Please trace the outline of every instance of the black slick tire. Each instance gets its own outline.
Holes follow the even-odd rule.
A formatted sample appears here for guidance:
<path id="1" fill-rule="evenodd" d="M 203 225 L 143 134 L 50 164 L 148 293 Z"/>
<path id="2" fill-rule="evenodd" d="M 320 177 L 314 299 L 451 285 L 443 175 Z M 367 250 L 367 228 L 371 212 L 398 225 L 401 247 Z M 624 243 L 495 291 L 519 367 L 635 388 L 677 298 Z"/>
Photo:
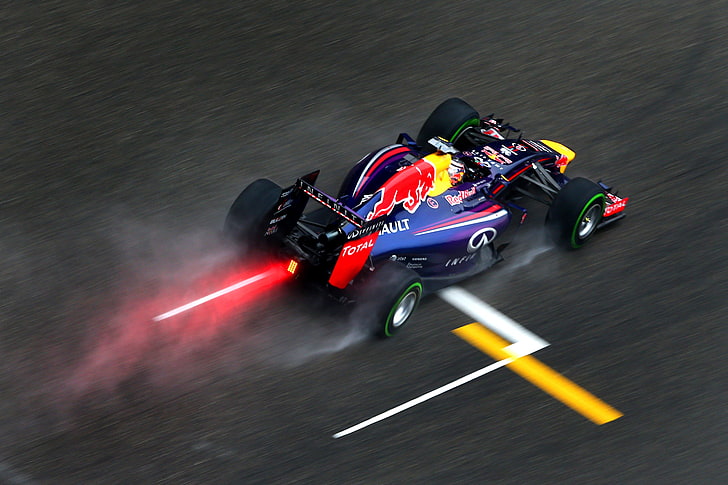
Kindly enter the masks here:
<path id="1" fill-rule="evenodd" d="M 601 220 L 606 202 L 605 194 L 599 185 L 585 178 L 573 178 L 559 192 L 550 207 L 547 216 L 547 228 L 556 243 L 571 249 L 576 249 L 584 245 L 594 233 Z"/>
<path id="2" fill-rule="evenodd" d="M 474 108 L 460 98 L 450 98 L 442 103 L 431 113 L 422 126 L 417 136 L 416 143 L 424 153 L 430 153 L 435 150 L 427 143 L 431 138 L 439 136 L 449 141 L 454 141 L 468 126 L 479 126 L 480 122 L 480 115 Z"/>
<path id="3" fill-rule="evenodd" d="M 360 287 L 355 310 L 355 319 L 364 324 L 372 336 L 379 338 L 388 338 L 394 336 L 407 322 L 417 307 L 422 296 L 423 290 L 421 279 L 416 272 L 394 261 L 385 261 L 378 266 L 375 271 L 362 282 Z"/>

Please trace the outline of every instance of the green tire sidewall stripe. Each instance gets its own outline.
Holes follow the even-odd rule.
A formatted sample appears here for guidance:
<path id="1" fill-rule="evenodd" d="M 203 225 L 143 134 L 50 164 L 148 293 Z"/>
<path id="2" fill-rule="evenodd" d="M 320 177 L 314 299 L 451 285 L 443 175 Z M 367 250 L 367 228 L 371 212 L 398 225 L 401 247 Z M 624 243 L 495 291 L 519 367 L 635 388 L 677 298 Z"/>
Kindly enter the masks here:
<path id="1" fill-rule="evenodd" d="M 598 198 L 604 200 L 605 198 L 604 194 L 600 193 L 592 197 L 584 206 L 572 230 L 570 242 L 573 248 L 577 248 L 581 247 L 584 243 L 578 244 L 576 240 L 578 228 L 586 212 Z"/>
<path id="2" fill-rule="evenodd" d="M 463 131 L 468 127 L 471 126 L 476 126 L 480 124 L 480 120 L 478 119 L 471 119 L 462 124 L 456 131 L 449 141 L 452 141 L 456 139 L 461 133 Z"/>
<path id="3" fill-rule="evenodd" d="M 394 334 L 390 329 L 390 324 L 391 326 L 393 316 L 400 303 L 411 290 L 416 287 L 419 289 L 418 294 L 418 299 L 422 292 L 422 284 L 419 282 L 414 282 L 404 291 L 390 310 L 385 325 L 384 330 L 386 337 L 390 337 Z"/>

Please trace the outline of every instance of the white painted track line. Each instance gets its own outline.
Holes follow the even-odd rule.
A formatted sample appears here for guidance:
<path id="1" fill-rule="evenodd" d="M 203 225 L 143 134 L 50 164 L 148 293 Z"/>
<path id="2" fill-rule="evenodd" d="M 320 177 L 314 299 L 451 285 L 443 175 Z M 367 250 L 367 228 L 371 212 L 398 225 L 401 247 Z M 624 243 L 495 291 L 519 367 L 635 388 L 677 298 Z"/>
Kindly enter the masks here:
<path id="1" fill-rule="evenodd" d="M 442 299 L 511 343 L 503 349 L 513 356 L 496 362 L 443 386 L 402 404 L 353 426 L 334 434 L 332 438 L 340 438 L 383 420 L 417 405 L 511 363 L 517 358 L 529 355 L 549 345 L 546 341 L 521 326 L 516 322 L 478 299 L 470 293 L 459 287 L 449 287 L 437 293 Z"/>
<path id="2" fill-rule="evenodd" d="M 502 337 L 512 343 L 512 351 L 519 355 L 527 355 L 549 345 L 549 343 L 526 329 L 516 322 L 489 305 L 483 302 L 465 290 L 455 285 L 439 291 L 438 295 L 445 301 Z"/>
<path id="3" fill-rule="evenodd" d="M 509 358 L 496 362 L 443 386 L 393 408 L 387 411 L 362 422 L 356 425 L 334 434 L 332 438 L 340 438 L 360 430 L 372 424 L 376 423 L 419 404 L 473 380 L 508 364 L 515 359 Z"/>

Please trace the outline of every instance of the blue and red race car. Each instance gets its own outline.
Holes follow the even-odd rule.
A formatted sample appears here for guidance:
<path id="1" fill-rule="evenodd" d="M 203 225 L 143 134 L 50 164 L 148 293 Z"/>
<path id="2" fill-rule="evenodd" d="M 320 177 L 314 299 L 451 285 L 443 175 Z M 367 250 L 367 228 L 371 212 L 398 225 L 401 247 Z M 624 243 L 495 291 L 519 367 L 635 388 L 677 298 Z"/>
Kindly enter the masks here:
<path id="1" fill-rule="evenodd" d="M 623 217 L 628 198 L 619 198 L 608 186 L 582 178 L 568 178 L 564 172 L 576 153 L 558 142 L 522 138 L 518 129 L 490 116 L 481 117 L 475 109 L 459 98 L 450 98 L 438 106 L 426 120 L 415 139 L 402 132 L 396 143 L 367 154 L 347 173 L 336 198 L 315 187 L 318 171 L 307 174 L 285 189 L 266 179 L 259 179 L 248 186 L 233 203 L 225 222 L 225 232 L 246 250 L 262 251 L 291 261 L 299 280 L 322 289 L 338 301 L 355 303 L 367 325 L 377 336 L 390 337 L 405 324 L 423 295 L 473 275 L 498 262 L 514 228 L 523 225 L 529 210 L 519 204 L 527 198 L 547 205 L 546 227 L 556 242 L 568 248 L 580 248 L 596 230 Z M 304 214 L 309 199 L 318 206 Z"/>

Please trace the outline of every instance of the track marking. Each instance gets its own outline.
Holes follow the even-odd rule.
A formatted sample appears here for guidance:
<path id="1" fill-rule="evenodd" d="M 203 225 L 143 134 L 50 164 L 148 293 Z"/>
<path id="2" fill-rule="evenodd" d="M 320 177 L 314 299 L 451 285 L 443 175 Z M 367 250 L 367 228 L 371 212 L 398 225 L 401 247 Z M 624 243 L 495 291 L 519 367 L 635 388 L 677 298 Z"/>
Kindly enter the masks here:
<path id="1" fill-rule="evenodd" d="M 439 296 L 454 307 L 481 322 L 467 325 L 451 331 L 480 350 L 495 358 L 496 362 L 427 393 L 334 434 L 333 438 L 337 439 L 350 434 L 395 415 L 504 366 L 508 367 L 538 387 L 598 424 L 602 424 L 620 418 L 622 414 L 577 385 L 529 355 L 549 345 L 546 341 L 521 326 L 516 322 L 461 288 L 453 286 L 438 292 Z"/>
<path id="2" fill-rule="evenodd" d="M 460 287 L 453 286 L 437 292 L 440 297 L 454 307 L 469 316 L 505 339 L 512 342 L 512 350 L 517 354 L 526 355 L 546 347 L 549 343 L 526 329 L 516 322 L 489 305 L 488 305 Z"/>
<path id="3" fill-rule="evenodd" d="M 528 355 L 549 345 L 546 341 L 527 330 L 503 314 L 478 299 L 461 288 L 453 286 L 443 290 L 438 293 L 441 298 L 456 308 L 480 321 L 497 333 L 514 342 L 508 346 L 509 352 L 507 356 L 492 364 L 389 410 L 333 435 L 334 438 L 339 438 L 360 430 L 372 424 L 376 423 L 437 396 L 511 363 L 518 358 Z"/>
<path id="4" fill-rule="evenodd" d="M 576 384 L 529 355 L 514 353 L 510 344 L 487 329 L 479 323 L 474 323 L 452 330 L 456 335 L 500 362 L 509 361 L 506 365 L 516 373 L 596 424 L 600 425 L 617 419 L 624 415 Z"/>
<path id="5" fill-rule="evenodd" d="M 443 386 L 402 404 L 351 427 L 334 434 L 332 438 L 340 438 L 360 430 L 372 424 L 376 423 L 437 396 L 462 385 L 506 365 L 516 360 L 512 358 L 506 358 L 506 359 L 496 362 Z"/>

